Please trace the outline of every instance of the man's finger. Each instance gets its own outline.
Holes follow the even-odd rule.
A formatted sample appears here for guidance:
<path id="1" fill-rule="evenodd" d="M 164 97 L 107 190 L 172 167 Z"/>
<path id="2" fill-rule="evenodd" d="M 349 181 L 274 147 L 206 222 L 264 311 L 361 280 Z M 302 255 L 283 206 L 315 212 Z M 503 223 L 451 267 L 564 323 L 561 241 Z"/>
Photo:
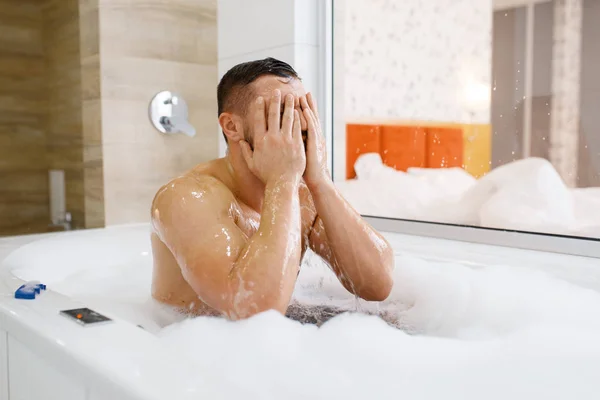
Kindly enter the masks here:
<path id="1" fill-rule="evenodd" d="M 243 157 L 247 164 L 251 171 L 253 168 L 253 153 L 250 147 L 249 143 L 244 140 L 239 141 Z"/>
<path id="2" fill-rule="evenodd" d="M 254 127 L 255 139 L 257 134 L 260 137 L 266 133 L 266 129 L 265 106 L 264 97 L 258 97 L 256 101 L 256 105 L 257 107 L 254 120 Z"/>
<path id="3" fill-rule="evenodd" d="M 294 139 L 302 141 L 301 125 L 300 116 L 298 110 L 293 110 L 294 114 L 293 127 L 292 134 Z"/>
<path id="4" fill-rule="evenodd" d="M 309 92 L 306 96 L 308 103 L 309 106 L 315 115 L 317 121 L 320 121 L 318 110 L 317 106 L 316 101 L 313 96 L 311 92 Z"/>
<path id="5" fill-rule="evenodd" d="M 313 117 L 311 110 L 308 108 L 304 108 L 303 112 L 307 120 L 308 127 L 307 132 L 308 136 L 307 140 L 310 141 L 315 140 L 318 133 L 316 129 L 316 124 L 314 120 L 314 115 Z"/>
<path id="6" fill-rule="evenodd" d="M 308 103 L 306 96 L 302 96 L 300 99 L 300 103 L 303 111 L 303 114 L 307 120 L 309 127 L 312 120 L 313 125 L 317 126 L 318 122 Z"/>
<path id="7" fill-rule="evenodd" d="M 267 131 L 270 133 L 278 133 L 280 130 L 280 117 L 281 97 L 281 93 L 279 89 L 274 89 L 269 108 L 268 126 Z"/>
<path id="8" fill-rule="evenodd" d="M 295 124 L 294 117 L 294 95 L 288 94 L 285 98 L 284 110 L 281 129 L 282 133 L 288 135 L 292 135 L 292 130 L 294 122 Z"/>

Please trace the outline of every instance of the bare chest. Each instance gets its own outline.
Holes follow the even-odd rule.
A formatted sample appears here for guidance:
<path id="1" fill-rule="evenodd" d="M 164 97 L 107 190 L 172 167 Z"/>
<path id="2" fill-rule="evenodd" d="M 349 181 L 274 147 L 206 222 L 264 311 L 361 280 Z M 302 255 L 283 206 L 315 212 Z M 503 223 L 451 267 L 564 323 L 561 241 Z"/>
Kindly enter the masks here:
<path id="1" fill-rule="evenodd" d="M 261 214 L 242 203 L 232 205 L 235 223 L 246 236 L 249 240 L 258 230 L 260 226 Z M 308 244 L 308 238 L 311 232 L 312 226 L 317 214 L 313 204 L 311 200 L 301 201 L 301 205 L 300 209 L 301 217 L 302 247 L 304 250 Z"/>

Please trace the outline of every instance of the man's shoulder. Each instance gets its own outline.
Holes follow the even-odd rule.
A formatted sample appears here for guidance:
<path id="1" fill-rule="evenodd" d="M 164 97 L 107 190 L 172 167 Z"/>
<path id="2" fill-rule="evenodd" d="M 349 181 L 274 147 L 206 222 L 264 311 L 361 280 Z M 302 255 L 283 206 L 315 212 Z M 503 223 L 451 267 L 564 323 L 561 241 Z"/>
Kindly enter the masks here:
<path id="1" fill-rule="evenodd" d="M 227 203 L 233 199 L 233 195 L 229 188 L 220 180 L 216 177 L 208 173 L 203 173 L 196 170 L 192 170 L 178 177 L 173 179 L 159 189 L 156 194 L 153 201 L 153 209 L 158 208 L 170 207 L 176 204 L 185 205 L 214 203 L 221 204 Z"/>

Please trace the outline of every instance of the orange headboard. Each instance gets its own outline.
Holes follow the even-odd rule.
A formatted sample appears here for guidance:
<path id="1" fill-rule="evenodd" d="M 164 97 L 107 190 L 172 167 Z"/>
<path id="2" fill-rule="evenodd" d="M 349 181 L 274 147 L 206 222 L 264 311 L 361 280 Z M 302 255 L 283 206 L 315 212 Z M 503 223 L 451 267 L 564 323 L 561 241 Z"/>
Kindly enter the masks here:
<path id="1" fill-rule="evenodd" d="M 442 168 L 463 167 L 463 131 L 459 128 L 427 128 L 427 138 L 426 155 L 428 168 Z"/>
<path id="2" fill-rule="evenodd" d="M 354 125 L 347 125 L 346 150 L 346 175 L 347 179 L 355 178 L 354 165 L 360 154 L 373 153 L 381 153 L 381 130 L 380 126 L 374 125 L 367 125 L 358 124 Z"/>
<path id="3" fill-rule="evenodd" d="M 463 167 L 463 129 L 459 127 L 453 127 L 437 126 L 425 127 L 409 125 L 388 125 L 348 124 L 346 132 L 346 178 L 351 179 L 355 177 L 354 164 L 361 154 L 376 152 L 380 154 L 384 164 L 398 170 L 405 171 L 412 167 L 435 168 Z"/>
<path id="4" fill-rule="evenodd" d="M 426 155 L 426 150 L 427 142 L 425 129 L 419 127 L 405 126 L 393 126 L 390 125 L 382 127 L 382 138 L 381 155 L 383 163 L 398 170 L 405 171 L 412 167 L 425 167 L 427 162 Z"/>

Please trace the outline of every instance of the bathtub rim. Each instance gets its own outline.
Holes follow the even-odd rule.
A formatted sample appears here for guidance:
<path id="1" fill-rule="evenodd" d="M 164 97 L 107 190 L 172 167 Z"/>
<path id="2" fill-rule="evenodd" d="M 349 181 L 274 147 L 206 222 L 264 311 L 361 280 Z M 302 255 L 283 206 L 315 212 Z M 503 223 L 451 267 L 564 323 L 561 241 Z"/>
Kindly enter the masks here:
<path id="1" fill-rule="evenodd" d="M 386 232 L 468 243 L 515 249 L 593 258 L 600 258 L 600 238 L 568 236 L 539 232 L 529 232 L 463 225 L 450 224 L 431 221 L 420 221 L 363 215 L 363 218 L 377 230 Z"/>

